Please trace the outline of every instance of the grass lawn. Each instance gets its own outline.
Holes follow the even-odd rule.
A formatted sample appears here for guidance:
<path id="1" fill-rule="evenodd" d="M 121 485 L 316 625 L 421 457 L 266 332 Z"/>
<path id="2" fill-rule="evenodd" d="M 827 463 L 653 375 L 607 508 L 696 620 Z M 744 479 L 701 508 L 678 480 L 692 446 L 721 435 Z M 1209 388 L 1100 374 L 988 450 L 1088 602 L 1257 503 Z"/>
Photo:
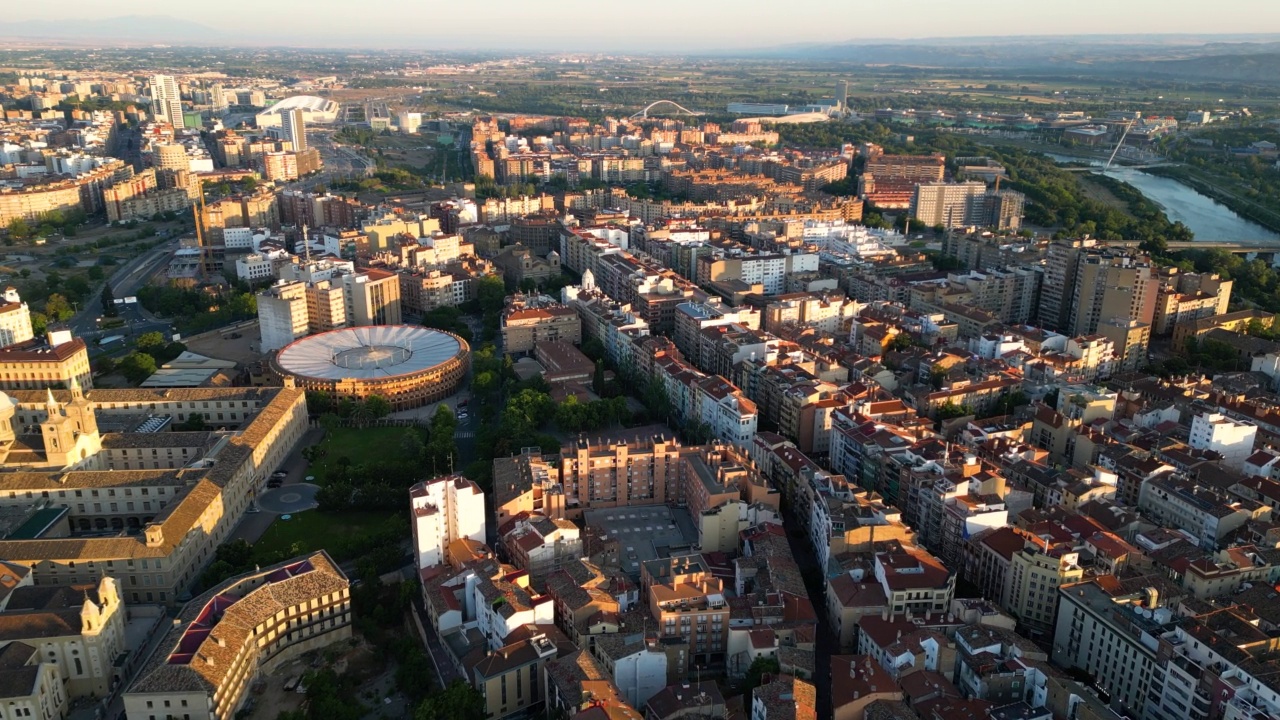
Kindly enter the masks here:
<path id="1" fill-rule="evenodd" d="M 364 512 L 326 513 L 317 510 L 312 510 L 292 515 L 290 520 L 277 519 L 254 545 L 255 557 L 282 550 L 287 554 L 294 543 L 300 544 L 302 554 L 325 548 L 339 561 L 347 559 L 341 556 L 346 541 L 376 530 L 384 526 L 388 519 L 398 513 Z"/>
<path id="2" fill-rule="evenodd" d="M 365 428 L 339 427 L 333 430 L 331 436 L 321 441 L 320 446 L 327 448 L 327 454 L 311 466 L 307 473 L 322 481 L 330 465 L 342 457 L 348 458 L 353 465 L 393 455 L 399 452 L 400 444 L 408 428 L 402 427 L 375 427 Z"/>

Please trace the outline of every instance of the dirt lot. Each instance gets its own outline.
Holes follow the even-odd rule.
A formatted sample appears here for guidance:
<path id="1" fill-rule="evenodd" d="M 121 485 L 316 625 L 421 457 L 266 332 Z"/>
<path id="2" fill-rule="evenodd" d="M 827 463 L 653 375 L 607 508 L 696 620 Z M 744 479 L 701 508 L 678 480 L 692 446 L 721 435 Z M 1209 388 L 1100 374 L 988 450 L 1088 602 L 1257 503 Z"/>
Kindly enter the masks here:
<path id="1" fill-rule="evenodd" d="M 369 690 L 359 699 L 370 707 L 384 708 L 381 695 L 369 694 L 385 686 L 389 669 L 381 668 L 381 662 L 366 643 L 359 641 L 343 641 L 321 651 L 310 653 L 278 669 L 270 675 L 260 678 L 251 691 L 253 707 L 248 720 L 275 720 L 280 713 L 301 708 L 306 695 L 295 690 L 287 691 L 283 688 L 292 679 L 332 661 L 331 667 L 340 675 L 350 675 Z"/>

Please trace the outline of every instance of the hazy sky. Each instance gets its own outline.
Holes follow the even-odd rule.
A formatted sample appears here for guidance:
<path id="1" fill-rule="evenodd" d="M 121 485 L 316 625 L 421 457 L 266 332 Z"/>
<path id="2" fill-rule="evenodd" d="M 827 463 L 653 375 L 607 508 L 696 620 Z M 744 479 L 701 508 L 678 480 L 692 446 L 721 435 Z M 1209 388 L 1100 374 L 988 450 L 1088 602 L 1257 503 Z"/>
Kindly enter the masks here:
<path id="1" fill-rule="evenodd" d="M 492 48 L 546 46 L 546 39 L 575 38 L 574 47 L 635 49 L 647 46 L 664 50 L 728 48 L 802 42 L 936 37 L 1043 34 L 1280 33 L 1280 15 L 1275 0 L 1216 0 L 1208 4 L 1185 0 L 1077 0 L 1056 4 L 1041 0 L 646 0 L 626 3 L 595 0 L 490 0 L 479 3 L 390 0 L 223 0 L 211 5 L 192 5 L 193 12 L 181 13 L 183 5 L 153 0 L 62 0 L 54 5 L 32 2 L 8 4 L 4 20 L 57 20 L 59 16 L 86 20 L 132 14 L 175 16 L 224 31 L 258 37 L 274 33 L 287 45 L 306 45 L 347 36 L 359 45 L 379 36 L 400 43 L 412 38 L 420 46 Z"/>

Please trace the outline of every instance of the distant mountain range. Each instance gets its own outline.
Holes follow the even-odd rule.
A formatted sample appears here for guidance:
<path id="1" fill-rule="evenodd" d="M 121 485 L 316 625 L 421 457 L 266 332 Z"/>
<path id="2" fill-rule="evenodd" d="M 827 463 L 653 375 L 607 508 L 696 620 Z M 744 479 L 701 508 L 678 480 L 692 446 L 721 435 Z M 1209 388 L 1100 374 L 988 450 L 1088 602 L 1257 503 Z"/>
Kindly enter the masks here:
<path id="1" fill-rule="evenodd" d="M 216 42 L 223 43 L 230 37 L 228 33 L 198 23 L 169 16 L 145 15 L 131 15 L 93 20 L 89 19 L 9 21 L 0 18 L 0 38 L 45 39 L 69 41 L 113 41 L 118 44 L 145 43 L 196 45 Z"/>
<path id="2" fill-rule="evenodd" d="M 864 66 L 890 66 L 926 69 L 991 71 L 1076 76 L 1145 77 L 1280 85 L 1280 35 L 1109 35 L 936 38 L 793 44 L 761 49 L 709 51 L 697 54 L 714 57 L 768 58 L 841 63 Z M 144 44 L 242 46 L 276 45 L 281 42 L 279 34 L 237 31 L 233 33 L 167 15 L 130 15 L 102 19 L 6 21 L 0 17 L 0 39 L 29 40 L 68 45 L 135 45 Z M 420 36 L 397 38 L 384 35 L 363 39 L 348 35 L 336 40 L 312 35 L 309 41 L 321 45 L 334 40 L 349 48 L 367 43 L 370 47 L 415 47 L 423 41 Z"/>
<path id="3" fill-rule="evenodd" d="M 1280 37 L 1272 35 L 1216 36 L 1138 36 L 1097 36 L 952 38 L 782 46 L 750 52 L 751 57 L 838 62 L 869 66 L 892 66 L 955 70 L 971 69 L 1073 75 L 1178 77 L 1193 80 L 1280 84 Z M 744 56 L 744 52 L 722 54 Z"/>

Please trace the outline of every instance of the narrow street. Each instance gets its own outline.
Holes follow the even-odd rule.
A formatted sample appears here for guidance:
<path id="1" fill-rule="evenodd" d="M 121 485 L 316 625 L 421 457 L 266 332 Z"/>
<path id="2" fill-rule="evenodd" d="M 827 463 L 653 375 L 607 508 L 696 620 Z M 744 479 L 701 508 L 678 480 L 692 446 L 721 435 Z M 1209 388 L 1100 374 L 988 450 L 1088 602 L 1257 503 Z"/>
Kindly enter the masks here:
<path id="1" fill-rule="evenodd" d="M 804 579 L 809 596 L 818 620 L 818 628 L 815 640 L 815 664 L 813 681 L 817 695 L 817 720 L 832 720 L 832 698 L 831 657 L 839 651 L 834 641 L 836 637 L 829 622 L 827 615 L 825 596 L 824 569 L 819 567 L 817 559 L 806 537 L 802 534 L 797 534 L 791 531 L 800 527 L 794 512 L 788 511 L 784 517 L 789 546 Z"/>

